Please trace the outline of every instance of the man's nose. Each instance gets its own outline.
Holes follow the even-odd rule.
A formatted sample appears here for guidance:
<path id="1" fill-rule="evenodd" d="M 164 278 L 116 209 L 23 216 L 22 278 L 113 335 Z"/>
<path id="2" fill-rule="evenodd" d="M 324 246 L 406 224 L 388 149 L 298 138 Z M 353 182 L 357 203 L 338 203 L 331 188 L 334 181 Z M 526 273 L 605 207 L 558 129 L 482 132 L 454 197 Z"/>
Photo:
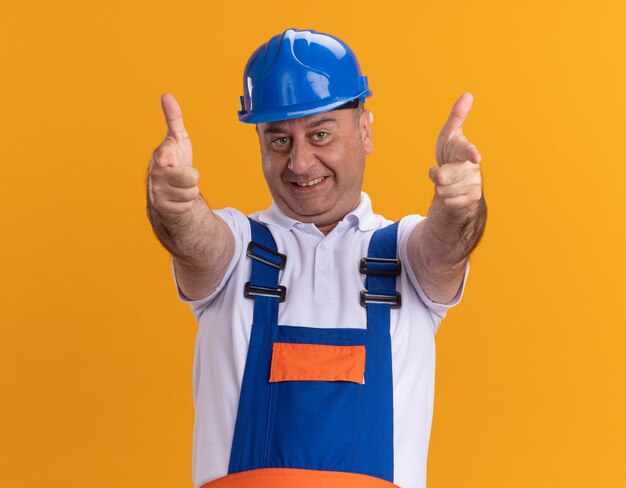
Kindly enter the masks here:
<path id="1" fill-rule="evenodd" d="M 297 174 L 306 174 L 315 163 L 315 156 L 313 147 L 305 141 L 301 140 L 294 140 L 292 144 L 292 149 L 291 149 L 289 165 L 288 166 L 290 170 Z"/>

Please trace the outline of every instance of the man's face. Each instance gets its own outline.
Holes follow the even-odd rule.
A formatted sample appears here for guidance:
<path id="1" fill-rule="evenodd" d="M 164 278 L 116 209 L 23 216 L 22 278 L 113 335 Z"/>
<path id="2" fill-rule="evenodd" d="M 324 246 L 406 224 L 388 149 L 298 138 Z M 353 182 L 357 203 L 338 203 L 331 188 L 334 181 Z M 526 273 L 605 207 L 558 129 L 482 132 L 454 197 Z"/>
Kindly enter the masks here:
<path id="1" fill-rule="evenodd" d="M 257 129 L 261 147 L 263 172 L 274 201 L 288 216 L 303 222 L 314 223 L 322 232 L 327 233 L 359 204 L 365 164 L 365 156 L 372 151 L 370 120 L 367 109 L 361 113 L 356 109 L 343 109 L 290 120 L 258 124 Z"/>

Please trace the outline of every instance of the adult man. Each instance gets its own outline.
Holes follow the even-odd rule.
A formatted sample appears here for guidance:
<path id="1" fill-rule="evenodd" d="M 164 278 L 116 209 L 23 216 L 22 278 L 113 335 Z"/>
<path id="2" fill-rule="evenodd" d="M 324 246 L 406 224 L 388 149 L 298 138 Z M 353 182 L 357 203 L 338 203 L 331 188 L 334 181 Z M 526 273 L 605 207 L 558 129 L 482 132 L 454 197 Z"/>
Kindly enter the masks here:
<path id="1" fill-rule="evenodd" d="M 460 301 L 469 255 L 482 235 L 486 212 L 479 167 L 480 155 L 460 130 L 473 100 L 465 93 L 455 104 L 437 142 L 437 167 L 429 170 L 436 194 L 427 219 L 413 214 L 396 225 L 372 213 L 368 196 L 361 189 L 366 155 L 372 151 L 371 115 L 362 104 L 371 93 L 351 49 L 335 37 L 311 31 L 287 30 L 255 51 L 245 69 L 241 121 L 257 124 L 264 174 L 274 201 L 270 209 L 247 218 L 233 209 L 212 212 L 198 191 L 198 171 L 192 167 L 192 151 L 179 106 L 170 94 L 161 98 L 169 133 L 151 160 L 149 183 L 149 216 L 159 239 L 173 256 L 173 267 L 181 299 L 190 302 L 200 326 L 196 343 L 194 374 L 195 411 L 194 458 L 194 486 L 296 486 L 423 487 L 432 409 L 434 361 L 434 334 L 447 309 Z"/>

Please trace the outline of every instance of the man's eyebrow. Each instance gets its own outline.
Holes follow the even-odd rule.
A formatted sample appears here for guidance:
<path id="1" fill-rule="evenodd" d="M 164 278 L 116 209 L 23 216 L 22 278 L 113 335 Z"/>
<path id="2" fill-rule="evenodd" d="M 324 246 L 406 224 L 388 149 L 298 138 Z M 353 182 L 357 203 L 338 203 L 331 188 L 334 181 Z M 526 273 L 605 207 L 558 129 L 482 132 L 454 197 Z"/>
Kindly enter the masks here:
<path id="1" fill-rule="evenodd" d="M 326 123 L 335 123 L 337 122 L 336 118 L 330 117 L 327 117 L 311 122 L 305 126 L 306 130 L 317 127 Z M 265 134 L 270 134 L 285 133 L 285 131 L 278 126 L 274 125 L 269 125 L 261 131 Z"/>
<path id="2" fill-rule="evenodd" d="M 332 122 L 336 122 L 336 119 L 331 117 L 326 117 L 312 122 L 305 127 L 305 129 L 309 129 L 317 127 L 326 123 Z"/>
<path id="3" fill-rule="evenodd" d="M 276 126 L 271 126 L 264 129 L 263 128 L 263 132 L 264 134 L 269 133 L 284 133 L 284 130 L 283 130 Z"/>

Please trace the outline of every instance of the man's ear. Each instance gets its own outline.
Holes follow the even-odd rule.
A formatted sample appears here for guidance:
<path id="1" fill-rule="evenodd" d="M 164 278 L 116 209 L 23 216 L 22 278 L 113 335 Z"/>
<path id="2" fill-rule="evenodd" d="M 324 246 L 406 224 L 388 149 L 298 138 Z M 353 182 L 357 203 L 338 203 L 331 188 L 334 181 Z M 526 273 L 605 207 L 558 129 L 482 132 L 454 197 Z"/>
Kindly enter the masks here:
<path id="1" fill-rule="evenodd" d="M 359 130 L 361 138 L 366 154 L 371 154 L 373 150 L 372 134 L 371 125 L 373 121 L 373 115 L 368 109 L 364 109 L 360 117 L 359 122 Z"/>

